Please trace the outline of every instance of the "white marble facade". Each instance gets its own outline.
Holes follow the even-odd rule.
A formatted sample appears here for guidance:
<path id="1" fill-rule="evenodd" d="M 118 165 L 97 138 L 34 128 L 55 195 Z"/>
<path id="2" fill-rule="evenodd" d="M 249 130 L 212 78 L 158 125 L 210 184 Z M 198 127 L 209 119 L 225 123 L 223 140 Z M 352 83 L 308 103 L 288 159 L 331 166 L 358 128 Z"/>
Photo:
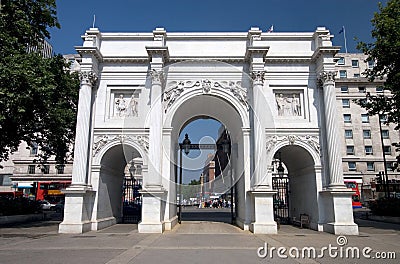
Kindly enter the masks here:
<path id="1" fill-rule="evenodd" d="M 81 71 L 81 82 L 72 184 L 66 191 L 65 217 L 58 230 L 63 233 L 77 233 L 104 228 L 120 221 L 122 181 L 127 162 L 135 158 L 143 160 L 143 207 L 139 233 L 157 233 L 172 229 L 177 222 L 175 170 L 177 138 L 182 127 L 192 119 L 206 116 L 217 119 L 229 130 L 235 153 L 232 157 L 238 212 L 236 224 L 242 228 L 257 233 L 278 233 L 273 214 L 272 162 L 280 151 L 290 179 L 290 217 L 297 217 L 304 212 L 309 215 L 312 229 L 339 234 L 358 234 L 358 227 L 354 223 L 351 211 L 351 192 L 344 187 L 335 112 L 335 66 L 334 57 L 340 48 L 332 46 L 330 31 L 320 26 L 314 32 L 298 33 L 266 33 L 253 26 L 248 32 L 180 33 L 158 28 L 148 33 L 105 33 L 96 28 L 88 29 L 83 36 L 83 45 L 76 48 L 82 58 Z"/>

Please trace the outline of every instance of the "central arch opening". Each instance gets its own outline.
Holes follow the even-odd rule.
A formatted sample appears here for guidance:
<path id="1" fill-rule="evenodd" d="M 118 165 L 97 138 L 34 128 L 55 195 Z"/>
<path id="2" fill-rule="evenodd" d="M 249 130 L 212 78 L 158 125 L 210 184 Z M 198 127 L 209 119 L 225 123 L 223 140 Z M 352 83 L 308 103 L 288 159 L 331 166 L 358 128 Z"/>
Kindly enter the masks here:
<path id="1" fill-rule="evenodd" d="M 178 211 L 179 221 L 205 221 L 233 223 L 235 218 L 235 183 L 233 177 L 233 166 L 231 159 L 232 152 L 230 135 L 224 124 L 213 118 L 204 116 L 202 117 L 195 117 L 187 122 L 181 131 L 179 137 L 179 161 L 178 204 Z"/>
<path id="2" fill-rule="evenodd" d="M 183 216 L 178 220 L 189 221 L 219 221 L 231 223 L 233 216 L 236 224 L 242 227 L 245 221 L 249 222 L 249 211 L 251 207 L 251 201 L 246 192 L 250 182 L 250 172 L 246 170 L 250 163 L 250 156 L 244 154 L 248 152 L 249 145 L 243 131 L 247 131 L 249 124 L 247 108 L 233 96 L 227 94 L 225 90 L 212 89 L 205 94 L 200 87 L 191 89 L 185 94 L 181 96 L 181 100 L 175 102 L 167 113 L 166 121 L 164 127 L 171 128 L 170 139 L 169 155 L 170 165 L 170 182 L 171 182 L 168 213 L 167 217 L 171 218 Z M 218 140 L 222 141 L 224 129 L 230 143 L 229 162 L 226 155 L 215 155 L 216 150 L 209 152 L 202 151 L 204 160 L 196 162 L 196 170 L 191 169 L 192 173 L 184 171 L 182 182 L 188 185 L 193 180 L 200 182 L 196 197 L 180 197 L 179 187 L 179 148 L 187 133 L 192 143 L 219 144 Z M 189 214 L 187 205 L 183 210 L 179 203 L 185 199 L 187 201 L 194 200 L 198 201 L 196 212 L 216 211 L 225 212 L 218 216 L 210 212 L 202 216 Z M 223 169 L 219 169 L 218 159 L 226 159 L 219 162 L 231 165 Z M 189 155 L 196 160 L 201 151 L 191 151 Z M 182 160 L 185 169 L 190 163 L 186 159 L 184 152 Z M 198 122 L 200 124 L 192 130 L 187 130 Z M 212 132 L 198 133 L 212 128 Z M 235 186 L 231 196 L 230 187 Z M 199 188 L 203 180 L 203 189 Z M 180 209 L 186 214 L 180 215 Z M 234 213 L 230 212 L 234 205 Z M 219 170 L 224 172 L 221 176 Z M 229 177 L 232 177 L 232 184 Z M 195 133 L 199 134 L 196 138 Z M 193 178 L 189 177 L 194 174 Z M 193 211 L 195 208 L 190 207 Z M 213 208 L 214 199 L 215 203 Z"/>

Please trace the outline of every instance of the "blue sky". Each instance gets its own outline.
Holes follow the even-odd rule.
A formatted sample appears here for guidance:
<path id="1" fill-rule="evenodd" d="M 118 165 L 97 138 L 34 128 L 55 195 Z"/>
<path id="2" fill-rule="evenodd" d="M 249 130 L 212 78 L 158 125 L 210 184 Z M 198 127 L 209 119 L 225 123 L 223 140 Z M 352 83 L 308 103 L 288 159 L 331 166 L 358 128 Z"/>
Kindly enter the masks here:
<path id="1" fill-rule="evenodd" d="M 96 25 L 101 31 L 112 32 L 150 32 L 157 27 L 164 27 L 168 31 L 247 31 L 252 26 L 259 26 L 264 32 L 273 24 L 275 32 L 307 31 L 314 31 L 317 26 L 326 26 L 335 36 L 333 44 L 343 46 L 343 35 L 338 34 L 341 27 L 345 25 L 349 52 L 356 52 L 354 37 L 367 42 L 371 41 L 370 35 L 371 27 L 370 21 L 374 12 L 378 10 L 377 4 L 379 0 L 246 0 L 200 0 L 196 1 L 186 0 L 154 0 L 150 1 L 140 0 L 124 0 L 102 1 L 87 0 L 83 1 L 71 0 L 56 0 L 58 16 L 62 28 L 51 30 L 52 37 L 50 41 L 53 45 L 55 52 L 64 54 L 75 53 L 74 46 L 82 45 L 81 35 L 93 24 L 93 15 L 96 14 Z"/>

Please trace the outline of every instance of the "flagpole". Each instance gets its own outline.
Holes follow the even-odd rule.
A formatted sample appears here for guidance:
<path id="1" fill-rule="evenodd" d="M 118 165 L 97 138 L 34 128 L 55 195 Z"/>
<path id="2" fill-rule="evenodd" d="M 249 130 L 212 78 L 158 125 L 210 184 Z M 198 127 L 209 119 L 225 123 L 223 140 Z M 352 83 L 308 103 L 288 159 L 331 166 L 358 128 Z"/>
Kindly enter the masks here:
<path id="1" fill-rule="evenodd" d="M 348 53 L 347 48 L 347 44 L 346 33 L 344 25 L 343 28 L 344 38 L 345 52 Z"/>
<path id="2" fill-rule="evenodd" d="M 95 28 L 95 15 L 94 13 L 93 19 L 92 28 Z"/>

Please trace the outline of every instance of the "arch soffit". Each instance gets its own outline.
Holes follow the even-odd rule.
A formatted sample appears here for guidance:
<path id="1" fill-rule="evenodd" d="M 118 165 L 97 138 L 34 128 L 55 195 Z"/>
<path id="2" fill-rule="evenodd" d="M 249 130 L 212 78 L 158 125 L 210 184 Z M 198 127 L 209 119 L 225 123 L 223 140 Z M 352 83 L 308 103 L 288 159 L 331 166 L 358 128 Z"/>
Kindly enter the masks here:
<path id="1" fill-rule="evenodd" d="M 104 144 L 100 149 L 96 151 L 96 145 L 94 145 L 93 154 L 93 165 L 101 165 L 101 162 L 105 154 L 112 148 L 116 146 L 121 145 L 124 149 L 124 145 L 127 146 L 131 147 L 137 151 L 143 160 L 143 165 L 145 168 L 148 164 L 148 141 L 146 141 L 141 144 L 138 143 L 137 140 L 133 140 L 128 135 L 127 138 L 117 137 L 112 140 L 109 142 Z M 132 157 L 126 157 L 130 159 Z"/>
<path id="2" fill-rule="evenodd" d="M 167 102 L 163 105 L 166 112 L 165 124 L 164 125 L 168 127 L 171 127 L 173 123 L 173 119 L 176 113 L 183 104 L 194 97 L 203 95 L 214 96 L 224 101 L 229 105 L 237 112 L 241 119 L 242 127 L 250 127 L 248 112 L 248 104 L 247 99 L 243 93 L 245 88 L 237 87 L 237 89 L 241 89 L 237 93 L 229 91 L 226 87 L 217 82 L 212 82 L 215 84 L 210 86 L 212 88 L 207 89 L 202 85 L 202 81 L 198 81 L 198 85 L 190 89 L 185 89 L 179 96 L 174 99 L 172 103 Z M 173 85 L 172 89 L 177 89 L 177 85 L 175 88 Z M 218 121 L 222 122 L 225 120 L 220 120 Z M 171 88 L 164 93 L 164 94 L 170 90 Z"/>

